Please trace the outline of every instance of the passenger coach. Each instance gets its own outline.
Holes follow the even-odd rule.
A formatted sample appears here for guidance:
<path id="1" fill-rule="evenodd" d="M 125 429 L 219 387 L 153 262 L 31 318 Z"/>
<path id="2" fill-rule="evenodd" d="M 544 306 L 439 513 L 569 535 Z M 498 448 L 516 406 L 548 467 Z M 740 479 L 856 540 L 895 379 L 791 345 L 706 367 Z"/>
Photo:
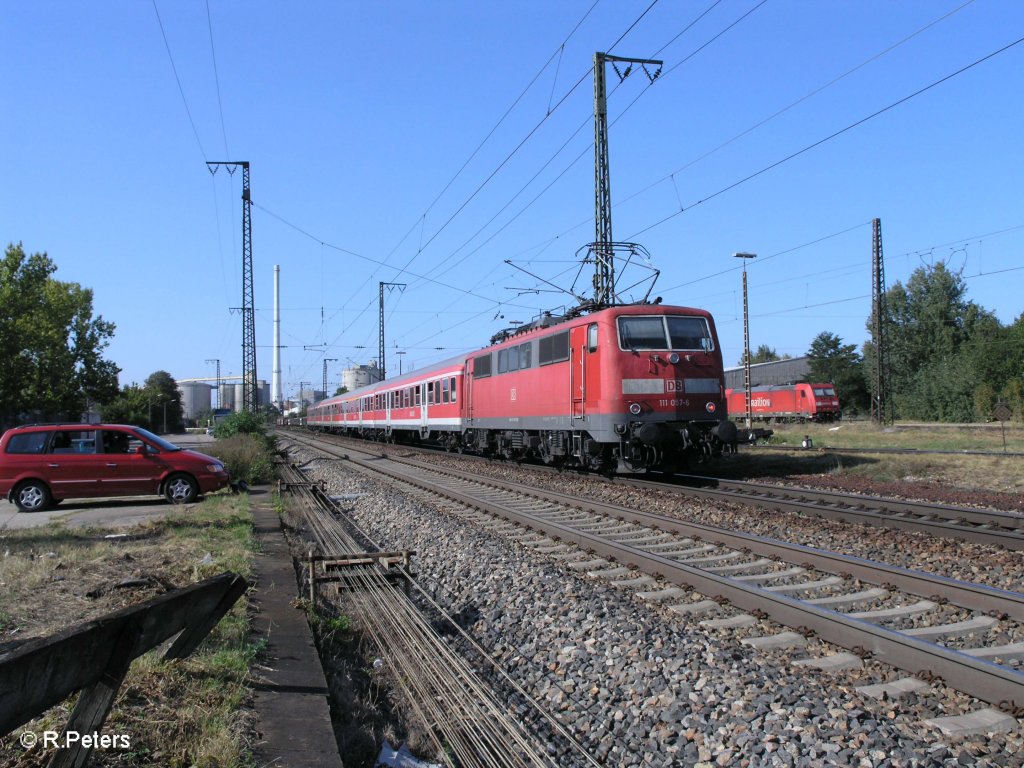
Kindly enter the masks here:
<path id="1" fill-rule="evenodd" d="M 675 469 L 690 460 L 707 461 L 735 445 L 737 429 L 727 417 L 721 353 L 713 320 L 705 310 L 640 303 L 556 318 L 551 316 L 496 337 L 488 348 L 319 402 L 309 409 L 308 426 L 379 439 L 404 442 L 433 441 L 453 450 L 468 450 L 512 459 L 535 458 L 550 464 L 632 472 L 650 469 Z"/>

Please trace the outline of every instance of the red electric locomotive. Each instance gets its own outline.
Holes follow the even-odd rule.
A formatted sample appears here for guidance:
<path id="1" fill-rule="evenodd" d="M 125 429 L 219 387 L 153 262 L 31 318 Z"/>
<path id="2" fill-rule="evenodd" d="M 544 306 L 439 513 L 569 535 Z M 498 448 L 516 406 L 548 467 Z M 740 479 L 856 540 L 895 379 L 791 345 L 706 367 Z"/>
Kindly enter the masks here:
<path id="1" fill-rule="evenodd" d="M 834 386 L 830 383 L 812 384 L 808 383 L 751 387 L 751 413 L 755 420 L 831 422 L 841 417 L 840 405 Z M 745 418 L 746 412 L 745 390 L 741 389 L 727 389 L 726 393 L 728 400 L 728 412 L 734 418 Z"/>
<path id="2" fill-rule="evenodd" d="M 512 459 L 535 458 L 550 464 L 609 471 L 637 472 L 652 469 L 675 469 L 690 461 L 707 461 L 736 446 L 736 428 L 727 415 L 722 359 L 712 316 L 704 310 L 655 304 L 619 305 L 585 314 L 582 309 L 563 317 L 547 317 L 494 338 L 490 347 L 320 402 L 309 408 L 307 425 L 381 439 L 403 441 L 432 440 L 457 451 L 468 450 Z"/>

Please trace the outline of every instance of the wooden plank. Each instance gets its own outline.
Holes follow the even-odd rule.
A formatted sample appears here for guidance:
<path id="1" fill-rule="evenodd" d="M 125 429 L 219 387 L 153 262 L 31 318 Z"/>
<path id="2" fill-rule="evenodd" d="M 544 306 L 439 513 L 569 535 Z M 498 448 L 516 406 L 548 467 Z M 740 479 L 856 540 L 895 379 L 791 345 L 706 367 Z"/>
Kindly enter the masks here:
<path id="1" fill-rule="evenodd" d="M 103 668 L 97 680 L 83 690 L 65 728 L 65 732 L 94 733 L 101 730 L 134 657 L 130 654 L 138 642 L 141 632 L 139 617 L 137 613 L 127 621 L 111 652 L 107 665 Z M 93 748 L 83 746 L 83 742 L 79 741 L 64 749 L 56 750 L 48 768 L 82 768 L 88 760 Z"/>
<path id="2" fill-rule="evenodd" d="M 127 653 L 130 660 L 153 648 L 215 609 L 228 589 L 240 577 L 232 573 L 225 573 L 132 607 L 108 614 L 92 621 L 74 626 L 49 637 L 32 640 L 0 656 L 0 733 L 4 734 L 42 713 L 74 692 L 94 683 L 109 665 L 113 652 L 129 621 L 137 615 L 139 630 L 137 638 Z"/>

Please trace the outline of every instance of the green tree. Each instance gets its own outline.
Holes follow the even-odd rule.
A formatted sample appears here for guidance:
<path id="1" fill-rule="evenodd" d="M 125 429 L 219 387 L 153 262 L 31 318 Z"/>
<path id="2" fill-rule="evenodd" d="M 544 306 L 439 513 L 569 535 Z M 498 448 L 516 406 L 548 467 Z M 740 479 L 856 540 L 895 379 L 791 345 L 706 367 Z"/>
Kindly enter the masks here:
<path id="1" fill-rule="evenodd" d="M 142 427 L 154 432 L 154 425 L 150 419 L 150 399 L 145 389 L 133 383 L 124 387 L 116 398 L 105 404 L 101 408 L 101 415 L 104 422 L 114 424 L 128 424 Z"/>
<path id="2" fill-rule="evenodd" d="M 778 360 L 789 359 L 790 355 L 779 356 L 776 350 L 765 344 L 761 344 L 751 355 L 751 364 L 780 361 Z M 739 365 L 744 365 L 745 357 L 745 352 L 739 360 Z"/>
<path id="3" fill-rule="evenodd" d="M 151 374 L 144 383 L 144 388 L 149 398 L 153 415 L 151 422 L 155 424 L 159 424 L 162 432 L 177 432 L 183 430 L 183 410 L 181 400 L 181 394 L 171 374 L 162 369 Z"/>
<path id="4" fill-rule="evenodd" d="M 21 243 L 8 245 L 0 265 L 0 425 L 26 418 L 50 420 L 79 419 L 90 403 L 105 403 L 116 396 L 118 367 L 101 356 L 114 332 L 115 324 L 93 316 L 93 293 L 77 283 L 54 280 L 52 276 L 57 267 L 45 253 L 26 255 Z"/>
<path id="5" fill-rule="evenodd" d="M 1009 367 L 1004 359 L 1006 351 L 999 342 L 1006 334 L 993 314 L 967 299 L 965 282 L 960 274 L 952 272 L 941 262 L 914 270 L 905 286 L 899 282 L 886 292 L 886 314 L 884 320 L 889 347 L 889 380 L 898 417 L 924 420 L 971 421 L 974 414 L 974 393 L 978 386 L 987 382 L 996 390 L 1003 386 Z M 865 371 L 875 371 L 875 349 L 871 343 L 865 345 Z"/>
<path id="6" fill-rule="evenodd" d="M 808 352 L 810 373 L 807 378 L 808 383 L 829 382 L 834 383 L 843 413 L 854 414 L 870 411 L 870 398 L 865 377 L 863 361 L 858 353 L 855 345 L 842 343 L 842 339 L 834 334 L 826 331 L 821 333 L 813 340 Z"/>

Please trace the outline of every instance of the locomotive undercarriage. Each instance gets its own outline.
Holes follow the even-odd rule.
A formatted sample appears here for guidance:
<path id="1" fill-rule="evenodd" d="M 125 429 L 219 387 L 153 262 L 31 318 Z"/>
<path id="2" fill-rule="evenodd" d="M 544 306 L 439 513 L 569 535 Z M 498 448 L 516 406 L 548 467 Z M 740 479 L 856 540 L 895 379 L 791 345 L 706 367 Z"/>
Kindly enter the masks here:
<path id="1" fill-rule="evenodd" d="M 536 461 L 559 468 L 576 469 L 608 474 L 654 471 L 681 471 L 690 466 L 704 464 L 736 450 L 737 430 L 733 421 L 716 422 L 635 422 L 615 425 L 616 440 L 601 440 L 585 430 L 525 430 L 469 429 L 462 432 L 376 429 L 347 430 L 352 435 L 381 442 L 415 444 L 422 442 L 435 443 L 450 452 L 471 452 L 494 458 L 519 462 Z"/>
<path id="2" fill-rule="evenodd" d="M 690 465 L 706 463 L 736 449 L 737 429 L 731 421 L 707 423 L 693 423 L 635 422 L 616 429 L 620 436 L 617 442 L 600 441 L 586 431 L 544 430 L 465 430 L 460 437 L 451 433 L 441 438 L 448 450 L 470 450 L 490 457 L 516 461 L 538 461 L 561 468 L 572 468 L 609 474 L 617 472 L 633 473 L 651 470 L 678 471 Z"/>

